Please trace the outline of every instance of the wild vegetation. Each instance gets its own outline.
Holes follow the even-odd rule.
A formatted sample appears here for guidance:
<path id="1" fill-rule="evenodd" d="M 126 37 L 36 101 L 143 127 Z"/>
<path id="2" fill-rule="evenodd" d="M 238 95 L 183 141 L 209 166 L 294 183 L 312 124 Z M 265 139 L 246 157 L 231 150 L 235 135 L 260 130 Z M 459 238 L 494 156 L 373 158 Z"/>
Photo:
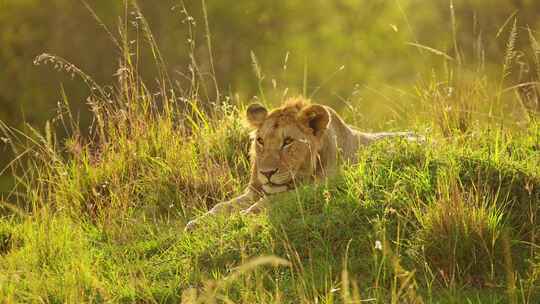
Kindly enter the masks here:
<path id="1" fill-rule="evenodd" d="M 498 29 L 497 36 L 505 36 L 505 51 L 496 70 L 468 57 L 456 38 L 449 52 L 415 43 L 423 51 L 416 56 L 435 56 L 431 73 L 420 75 L 415 85 L 385 92 L 375 112 L 361 111 L 355 97 L 341 99 L 346 106 L 339 110 L 349 122 L 360 127 L 395 129 L 404 125 L 427 138 L 426 144 L 396 140 L 381 142 L 359 151 L 359 164 L 342 166 L 339 176 L 325 182 L 303 186 L 291 192 L 274 196 L 272 207 L 261 215 L 211 218 L 192 233 L 183 233 L 185 223 L 217 203 L 237 195 L 247 183 L 249 168 L 249 130 L 243 121 L 245 103 L 241 96 L 223 90 L 215 76 L 208 77 L 194 56 L 183 76 L 189 85 L 176 86 L 145 17 L 136 5 L 129 4 L 116 36 L 99 18 L 120 54 L 114 85 L 104 87 L 68 60 L 47 53 L 36 58 L 35 64 L 51 66 L 75 76 L 88 86 L 92 124 L 89 132 L 82 128 L 64 92 L 56 120 L 47 123 L 44 132 L 27 125 L 23 130 L 1 123 L 2 137 L 17 157 L 5 169 L 16 177 L 13 189 L 0 204 L 0 301 L 7 303 L 34 302 L 57 303 L 107 302 L 179 303 L 538 303 L 540 296 L 540 135 L 538 92 L 540 73 L 540 49 L 535 30 L 520 26 L 517 13 L 509 16 Z M 282 96 L 293 94 L 277 80 L 268 80 L 255 52 L 251 57 L 260 102 L 278 106 Z M 137 56 L 146 41 L 155 64 L 157 86 L 145 84 Z M 315 102 L 326 103 L 306 82 L 296 90 L 312 96 Z M 527 81 L 514 82 L 527 72 Z M 191 21 L 185 7 L 178 8 Z M 518 41 L 527 40 L 523 51 Z M 211 27 L 205 27 L 207 36 L 211 37 Z M 210 38 L 203 45 L 212 49 Z"/>

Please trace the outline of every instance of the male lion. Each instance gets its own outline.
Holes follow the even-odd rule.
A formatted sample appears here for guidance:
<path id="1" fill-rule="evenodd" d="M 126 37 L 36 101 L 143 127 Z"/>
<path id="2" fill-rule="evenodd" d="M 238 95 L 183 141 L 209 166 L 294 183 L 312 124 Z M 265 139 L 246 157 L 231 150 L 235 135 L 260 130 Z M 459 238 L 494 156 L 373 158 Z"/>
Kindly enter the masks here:
<path id="1" fill-rule="evenodd" d="M 249 185 L 243 194 L 229 201 L 217 204 L 208 212 L 204 216 L 243 210 L 242 213 L 256 213 L 263 209 L 268 200 L 266 196 L 290 190 L 301 182 L 312 180 L 321 180 L 336 173 L 340 162 L 356 163 L 357 153 L 360 148 L 380 139 L 398 136 L 414 140 L 413 134 L 408 132 L 382 133 L 364 133 L 356 130 L 345 123 L 333 109 L 319 104 L 312 104 L 301 96 L 287 100 L 284 105 L 270 112 L 263 106 L 259 104 L 251 104 L 247 109 L 246 115 L 248 123 L 254 128 L 251 150 L 251 157 L 252 165 Z M 199 219 L 189 221 L 185 230 L 190 230 L 196 226 Z"/>

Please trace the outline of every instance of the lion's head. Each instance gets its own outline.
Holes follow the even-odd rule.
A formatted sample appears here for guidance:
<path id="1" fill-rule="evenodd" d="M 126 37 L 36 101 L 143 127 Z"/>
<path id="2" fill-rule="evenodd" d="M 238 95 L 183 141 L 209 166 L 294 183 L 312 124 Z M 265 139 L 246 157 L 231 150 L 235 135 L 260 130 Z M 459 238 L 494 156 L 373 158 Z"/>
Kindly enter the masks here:
<path id="1" fill-rule="evenodd" d="M 316 167 L 319 151 L 322 147 L 324 135 L 330 123 L 330 114 L 324 106 L 313 104 L 302 98 L 289 99 L 282 107 L 269 112 L 264 106 L 257 104 L 251 104 L 247 109 L 246 116 L 250 125 L 256 129 L 252 134 L 253 138 L 251 151 L 253 163 L 252 180 L 261 187 L 264 192 L 268 194 L 281 192 L 291 189 L 296 182 L 312 175 Z"/>

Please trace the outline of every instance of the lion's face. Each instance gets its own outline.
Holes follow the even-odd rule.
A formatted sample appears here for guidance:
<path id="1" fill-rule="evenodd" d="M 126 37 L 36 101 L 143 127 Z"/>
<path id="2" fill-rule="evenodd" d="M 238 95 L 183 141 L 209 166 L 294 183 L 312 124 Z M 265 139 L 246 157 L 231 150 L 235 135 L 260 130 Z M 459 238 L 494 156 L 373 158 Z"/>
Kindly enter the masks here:
<path id="1" fill-rule="evenodd" d="M 323 106 L 317 105 L 310 105 L 303 101 L 296 101 L 275 110 L 269 113 L 262 105 L 256 104 L 250 105 L 247 110 L 247 120 L 256 129 L 253 135 L 252 152 L 253 162 L 253 173 L 252 178 L 256 178 L 265 193 L 269 194 L 282 192 L 293 188 L 295 182 L 312 175 L 317 161 L 317 156 L 322 144 L 322 137 L 329 124 L 329 114 Z"/>

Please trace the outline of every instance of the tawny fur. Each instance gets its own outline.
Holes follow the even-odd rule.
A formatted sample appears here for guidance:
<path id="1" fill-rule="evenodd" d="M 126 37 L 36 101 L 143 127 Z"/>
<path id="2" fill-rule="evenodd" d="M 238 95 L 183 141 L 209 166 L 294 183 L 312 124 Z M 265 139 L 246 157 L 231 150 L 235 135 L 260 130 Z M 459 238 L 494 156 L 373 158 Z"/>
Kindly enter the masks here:
<path id="1" fill-rule="evenodd" d="M 249 184 L 243 194 L 227 202 L 217 204 L 205 216 L 221 213 L 228 213 L 241 210 L 245 213 L 256 213 L 263 209 L 268 202 L 267 196 L 290 190 L 296 187 L 299 183 L 322 180 L 335 174 L 341 162 L 356 163 L 358 151 L 364 146 L 383 138 L 399 136 L 414 139 L 413 134 L 406 132 L 382 133 L 363 133 L 346 124 L 333 109 L 322 105 L 312 104 L 308 100 L 300 97 L 287 100 L 283 105 L 269 113 L 262 105 L 253 104 L 248 107 L 246 115 L 248 121 L 255 129 L 252 135 L 251 158 L 251 175 Z M 186 226 L 188 230 L 196 226 L 198 219 L 192 221 Z"/>

